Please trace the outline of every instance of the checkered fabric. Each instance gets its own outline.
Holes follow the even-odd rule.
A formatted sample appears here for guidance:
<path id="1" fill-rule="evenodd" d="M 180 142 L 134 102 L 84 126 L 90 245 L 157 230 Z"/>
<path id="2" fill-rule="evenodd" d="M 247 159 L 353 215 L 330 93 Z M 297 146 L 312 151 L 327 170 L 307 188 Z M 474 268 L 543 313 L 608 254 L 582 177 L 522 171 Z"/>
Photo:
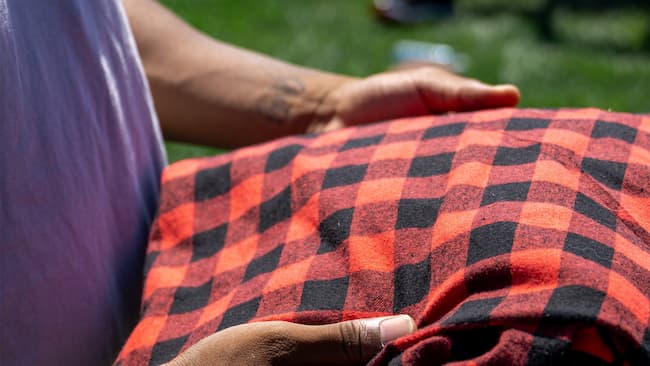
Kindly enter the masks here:
<path id="1" fill-rule="evenodd" d="M 341 130 L 323 135 L 292 137 L 210 158 L 187 160 L 172 165 L 164 173 L 160 211 L 152 232 L 147 256 L 141 320 L 115 362 L 120 365 L 148 365 L 164 363 L 207 335 L 237 324 L 271 319 L 316 324 L 401 313 L 414 316 L 420 330 L 387 346 L 370 365 L 489 364 L 539 365 L 561 363 L 650 365 L 650 115 L 612 113 L 594 109 L 574 110 L 497 109 L 488 111 L 413 118 Z"/>

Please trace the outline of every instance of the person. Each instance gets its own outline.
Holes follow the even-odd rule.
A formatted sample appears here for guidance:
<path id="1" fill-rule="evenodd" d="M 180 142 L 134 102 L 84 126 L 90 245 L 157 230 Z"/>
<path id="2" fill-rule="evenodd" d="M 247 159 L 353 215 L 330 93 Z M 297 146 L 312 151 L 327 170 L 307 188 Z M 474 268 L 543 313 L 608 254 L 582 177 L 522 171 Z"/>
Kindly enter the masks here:
<path id="1" fill-rule="evenodd" d="M 405 116 L 517 105 L 519 94 L 514 85 L 491 86 L 434 68 L 420 68 L 356 78 L 296 66 L 216 41 L 196 31 L 153 0 L 56 1 L 24 0 L 0 0 L 0 140 L 3 147 L 0 153 L 0 202 L 1 274 L 0 353 L 3 365 L 49 364 L 90 365 L 110 362 L 137 320 L 144 252 L 148 231 L 156 211 L 160 174 L 165 164 L 162 135 L 169 139 L 226 147 L 238 147 L 297 133 L 327 131 L 343 127 Z M 409 333 L 413 321 L 399 316 L 393 323 L 375 319 L 314 327 L 274 323 L 227 330 L 205 340 L 173 362 L 177 364 L 200 364 L 216 354 L 223 360 L 238 362 L 234 353 L 266 339 L 286 339 L 289 348 L 268 348 L 248 355 L 300 362 L 316 348 L 330 346 L 333 364 L 347 357 L 366 359 L 381 346 L 379 340 Z"/>

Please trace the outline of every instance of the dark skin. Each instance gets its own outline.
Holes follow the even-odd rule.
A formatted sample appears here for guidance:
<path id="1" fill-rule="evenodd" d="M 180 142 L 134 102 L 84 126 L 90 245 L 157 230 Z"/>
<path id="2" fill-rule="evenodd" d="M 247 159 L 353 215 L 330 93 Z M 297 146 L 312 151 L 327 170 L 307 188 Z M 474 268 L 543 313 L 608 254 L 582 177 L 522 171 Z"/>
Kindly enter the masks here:
<path id="1" fill-rule="evenodd" d="M 383 318 L 356 320 L 319 326 L 310 326 L 278 321 L 254 323 L 232 327 L 213 334 L 194 345 L 168 364 L 168 366 L 255 365 L 307 365 L 317 366 L 322 365 L 358 365 L 367 363 L 385 344 L 399 336 L 407 335 L 415 330 L 415 324 L 410 317 L 402 315 L 397 319 L 404 324 L 396 326 L 389 334 L 384 331 L 386 323 Z"/>
<path id="2" fill-rule="evenodd" d="M 153 0 L 123 0 L 151 89 L 164 136 L 174 140 L 230 148 L 245 146 L 292 134 L 329 131 L 349 126 L 397 118 L 431 114 L 515 106 L 519 100 L 519 91 L 512 85 L 492 86 L 453 74 L 443 69 L 429 66 L 395 70 L 362 78 L 329 73 L 293 65 L 214 40 L 195 30 Z M 169 364 L 173 366 L 194 365 L 353 365 L 366 363 L 388 342 L 415 330 L 413 319 L 402 317 L 393 322 L 367 319 L 320 326 L 308 326 L 282 322 L 266 322 L 236 326 L 211 335 L 187 350 Z"/>

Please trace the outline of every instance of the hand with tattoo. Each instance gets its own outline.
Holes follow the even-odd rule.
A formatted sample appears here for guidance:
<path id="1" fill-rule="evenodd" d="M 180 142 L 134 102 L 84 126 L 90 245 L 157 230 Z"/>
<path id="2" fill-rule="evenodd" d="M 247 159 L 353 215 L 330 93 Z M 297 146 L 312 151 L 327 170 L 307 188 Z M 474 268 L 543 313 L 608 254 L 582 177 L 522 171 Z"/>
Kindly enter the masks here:
<path id="1" fill-rule="evenodd" d="M 413 116 L 517 106 L 520 96 L 518 89 L 511 85 L 490 86 L 479 81 L 456 75 L 444 69 L 433 66 L 419 66 L 421 67 L 402 69 L 373 75 L 364 79 L 350 79 L 342 83 L 329 93 L 323 103 L 329 104 L 333 114 L 329 120 L 316 121 L 307 128 L 311 132 L 327 131 L 347 126 Z"/>

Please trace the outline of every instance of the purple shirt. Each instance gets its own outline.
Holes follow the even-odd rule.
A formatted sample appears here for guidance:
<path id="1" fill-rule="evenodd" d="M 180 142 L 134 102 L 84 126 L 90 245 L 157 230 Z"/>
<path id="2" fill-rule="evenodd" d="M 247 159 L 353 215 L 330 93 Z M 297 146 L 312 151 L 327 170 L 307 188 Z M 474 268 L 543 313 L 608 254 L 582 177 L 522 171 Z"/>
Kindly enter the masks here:
<path id="1" fill-rule="evenodd" d="M 118 0 L 0 0 L 0 353 L 1 365 L 96 365 L 110 363 L 137 319 L 143 258 L 149 227 L 157 206 L 160 174 L 165 162 L 160 133 L 148 88 L 125 15 Z"/>

